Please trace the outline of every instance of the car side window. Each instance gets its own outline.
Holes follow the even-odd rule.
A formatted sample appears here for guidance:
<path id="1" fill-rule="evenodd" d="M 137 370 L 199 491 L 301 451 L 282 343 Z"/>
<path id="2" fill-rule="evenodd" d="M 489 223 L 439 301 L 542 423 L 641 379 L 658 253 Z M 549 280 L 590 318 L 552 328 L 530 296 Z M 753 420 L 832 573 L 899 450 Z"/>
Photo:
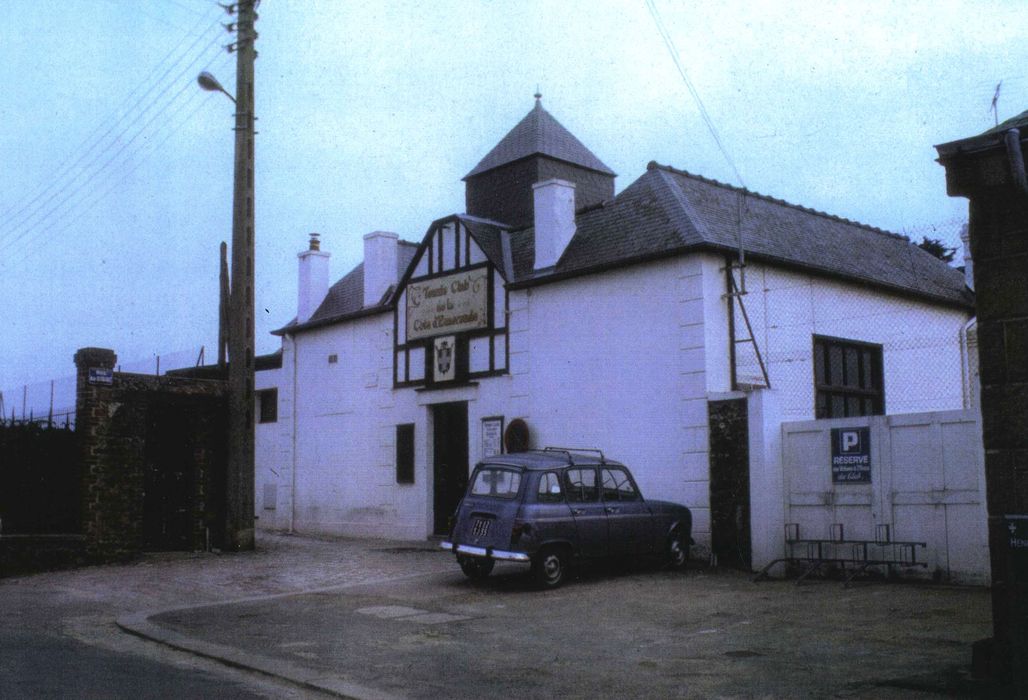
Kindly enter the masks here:
<path id="1" fill-rule="evenodd" d="M 540 476 L 537 497 L 537 501 L 541 503 L 558 503 L 564 501 L 563 491 L 560 484 L 560 480 L 556 472 L 545 472 Z"/>
<path id="2" fill-rule="evenodd" d="M 604 469 L 602 473 L 603 499 L 606 501 L 630 501 L 637 500 L 639 496 L 628 475 L 624 470 L 618 469 Z"/>
<path id="3" fill-rule="evenodd" d="M 568 502 L 594 502 L 598 500 L 598 491 L 596 481 L 596 470 L 588 469 L 566 469 L 564 480 L 565 490 Z"/>

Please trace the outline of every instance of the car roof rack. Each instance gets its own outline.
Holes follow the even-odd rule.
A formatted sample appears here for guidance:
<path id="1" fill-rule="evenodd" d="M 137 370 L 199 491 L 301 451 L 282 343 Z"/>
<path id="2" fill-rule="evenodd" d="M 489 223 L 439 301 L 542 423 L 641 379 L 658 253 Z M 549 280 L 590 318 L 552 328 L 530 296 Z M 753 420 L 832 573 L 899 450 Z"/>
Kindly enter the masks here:
<path id="1" fill-rule="evenodd" d="M 542 450 L 545 452 L 559 452 L 563 453 L 567 456 L 569 465 L 574 463 L 573 453 L 596 453 L 599 457 L 599 462 L 604 465 L 606 462 L 605 456 L 601 450 L 592 448 L 582 448 L 560 447 L 547 446 Z"/>

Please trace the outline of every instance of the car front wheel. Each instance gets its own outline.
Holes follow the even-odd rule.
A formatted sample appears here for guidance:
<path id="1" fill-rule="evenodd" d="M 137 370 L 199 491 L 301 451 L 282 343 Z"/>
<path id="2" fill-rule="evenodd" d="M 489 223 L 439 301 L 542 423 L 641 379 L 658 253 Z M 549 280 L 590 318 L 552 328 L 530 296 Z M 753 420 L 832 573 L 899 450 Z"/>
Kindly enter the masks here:
<path id="1" fill-rule="evenodd" d="M 490 574 L 496 562 L 492 559 L 473 557 L 460 557 L 459 564 L 465 576 L 472 580 L 479 580 L 485 578 Z"/>
<path id="2" fill-rule="evenodd" d="M 548 548 L 540 552 L 533 562 L 532 572 L 536 582 L 541 588 L 548 589 L 556 588 L 563 582 L 566 573 L 567 559 L 566 552 L 558 548 Z"/>
<path id="3" fill-rule="evenodd" d="M 676 529 L 669 537 L 667 547 L 667 556 L 669 568 L 673 570 L 683 570 L 686 566 L 688 558 L 688 549 L 687 540 L 683 539 L 680 532 Z"/>

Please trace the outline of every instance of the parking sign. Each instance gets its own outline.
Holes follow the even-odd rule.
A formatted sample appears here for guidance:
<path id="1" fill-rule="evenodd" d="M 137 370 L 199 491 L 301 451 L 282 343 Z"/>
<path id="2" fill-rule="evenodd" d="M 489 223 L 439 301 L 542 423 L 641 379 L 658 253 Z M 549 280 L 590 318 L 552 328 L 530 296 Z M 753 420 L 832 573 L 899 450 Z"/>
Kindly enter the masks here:
<path id="1" fill-rule="evenodd" d="M 831 433 L 832 452 L 831 459 L 832 477 L 833 483 L 871 483 L 870 432 L 869 427 L 854 427 L 852 428 L 832 428 Z"/>

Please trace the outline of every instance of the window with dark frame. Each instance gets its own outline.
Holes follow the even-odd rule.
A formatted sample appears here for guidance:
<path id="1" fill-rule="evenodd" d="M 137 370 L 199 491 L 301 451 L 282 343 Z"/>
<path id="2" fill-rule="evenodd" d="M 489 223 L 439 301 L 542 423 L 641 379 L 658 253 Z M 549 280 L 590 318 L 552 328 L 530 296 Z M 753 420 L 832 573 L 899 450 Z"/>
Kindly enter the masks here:
<path id="1" fill-rule="evenodd" d="M 882 346 L 833 338 L 814 336 L 815 418 L 822 419 L 885 414 L 885 408 L 882 365 Z"/>
<path id="2" fill-rule="evenodd" d="M 414 470 L 414 424 L 401 424 L 396 426 L 396 483 L 401 484 L 411 484 L 415 483 Z"/>
<path id="3" fill-rule="evenodd" d="M 260 423 L 270 423 L 277 422 L 277 388 L 258 390 L 256 394 L 258 402 L 258 419 Z"/>

